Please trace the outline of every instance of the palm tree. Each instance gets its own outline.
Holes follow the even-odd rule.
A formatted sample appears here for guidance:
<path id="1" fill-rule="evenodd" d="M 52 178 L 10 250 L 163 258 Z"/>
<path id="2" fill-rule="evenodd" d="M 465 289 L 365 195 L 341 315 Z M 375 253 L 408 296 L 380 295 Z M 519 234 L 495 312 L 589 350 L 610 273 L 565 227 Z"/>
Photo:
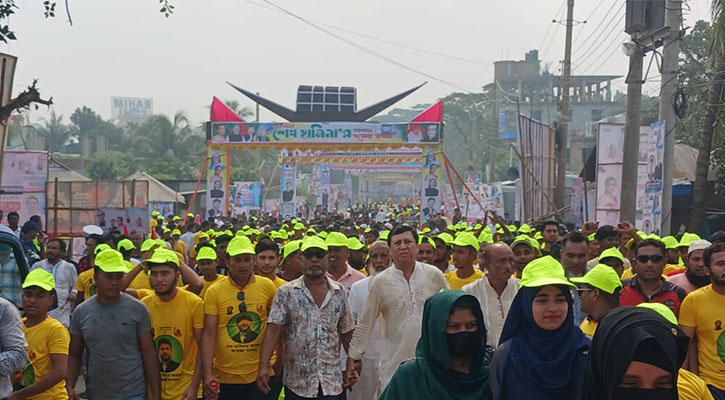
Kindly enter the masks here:
<path id="1" fill-rule="evenodd" d="M 45 139 L 46 145 L 46 149 L 51 155 L 55 152 L 59 152 L 64 148 L 71 136 L 71 130 L 67 125 L 63 124 L 63 115 L 58 116 L 54 110 L 51 110 L 49 119 L 41 118 L 43 125 L 37 131 L 39 135 Z"/>
<path id="2" fill-rule="evenodd" d="M 692 207 L 688 224 L 688 232 L 700 232 L 704 211 L 704 203 L 707 186 L 707 178 L 710 162 L 713 138 L 718 114 L 723 96 L 723 90 L 725 82 L 725 0 L 713 0 L 711 5 L 712 23 L 712 45 L 710 49 L 710 78 L 708 94 L 708 99 L 700 126 L 698 153 L 696 164 L 696 177 L 693 187 L 693 198 Z"/>
<path id="3" fill-rule="evenodd" d="M 242 106 L 240 102 L 236 100 L 230 100 L 228 99 L 223 102 L 240 117 L 246 119 L 255 116 L 255 111 L 251 107 L 247 106 Z"/>

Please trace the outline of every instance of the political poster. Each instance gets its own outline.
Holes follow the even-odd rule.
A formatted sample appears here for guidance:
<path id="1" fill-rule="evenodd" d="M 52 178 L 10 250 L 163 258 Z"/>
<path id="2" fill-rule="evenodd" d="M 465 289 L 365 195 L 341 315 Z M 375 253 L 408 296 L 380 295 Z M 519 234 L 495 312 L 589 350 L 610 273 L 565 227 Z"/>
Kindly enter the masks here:
<path id="1" fill-rule="evenodd" d="M 281 205 L 281 215 L 284 217 L 294 217 L 295 215 L 296 181 L 295 183 L 296 175 L 296 165 L 293 161 L 289 163 L 282 164 L 280 185 Z M 328 175 L 329 173 L 329 166 L 328 168 Z"/>
<path id="2" fill-rule="evenodd" d="M 144 208 L 128 207 L 130 208 L 101 208 L 95 211 L 95 224 L 103 229 L 105 234 L 115 230 L 119 231 L 122 235 L 126 236 L 135 231 L 143 233 L 148 232 L 148 227 L 147 210 Z"/>
<path id="3" fill-rule="evenodd" d="M 48 178 L 48 153 L 44 151 L 6 151 L 4 155 L 2 173 L 2 192 L 10 193 L 45 192 L 46 182 Z"/>
<path id="4" fill-rule="evenodd" d="M 20 225 L 29 220 L 32 216 L 36 215 L 40 216 L 42 225 L 42 230 L 46 231 L 46 196 L 44 192 L 31 193 L 13 194 L 8 194 L 0 196 L 0 208 L 6 217 L 9 212 L 14 211 L 19 214 Z"/>
<path id="5" fill-rule="evenodd" d="M 174 203 L 172 202 L 155 201 L 151 201 L 149 207 L 148 218 L 151 218 L 151 215 L 154 211 L 165 217 L 169 215 L 174 215 Z"/>
<path id="6" fill-rule="evenodd" d="M 262 205 L 262 182 L 235 182 L 230 188 L 230 202 L 233 216 L 248 213 L 252 210 L 260 210 Z"/>
<path id="7" fill-rule="evenodd" d="M 211 219 L 227 215 L 227 191 L 229 187 L 228 179 L 227 150 L 214 150 L 209 148 L 209 163 L 207 173 L 206 208 L 205 219 Z"/>
<path id="8" fill-rule="evenodd" d="M 663 167 L 665 124 L 661 120 L 651 125 L 650 129 L 642 131 L 640 135 L 640 142 L 637 187 L 636 228 L 648 234 L 654 233 L 659 235 L 661 230 L 663 178 Z"/>
<path id="9" fill-rule="evenodd" d="M 318 170 L 319 175 L 318 180 L 319 184 L 317 185 L 318 189 L 317 205 L 320 205 L 325 212 L 331 210 L 331 168 L 330 164 L 324 163 L 326 164 L 320 164 Z"/>
<path id="10" fill-rule="evenodd" d="M 440 191 L 441 173 L 440 168 L 442 164 L 442 158 L 440 153 L 436 153 L 434 148 L 428 146 L 424 152 L 424 158 L 421 164 L 422 169 L 421 174 L 423 178 L 421 188 L 421 218 L 422 222 L 426 222 L 441 211 L 441 195 Z"/>

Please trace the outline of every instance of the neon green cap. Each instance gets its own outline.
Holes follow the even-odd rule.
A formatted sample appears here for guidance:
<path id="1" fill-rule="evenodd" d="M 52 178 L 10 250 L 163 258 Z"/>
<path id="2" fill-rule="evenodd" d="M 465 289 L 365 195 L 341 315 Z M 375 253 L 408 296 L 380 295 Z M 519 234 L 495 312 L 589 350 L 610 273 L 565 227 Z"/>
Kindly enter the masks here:
<path id="1" fill-rule="evenodd" d="M 55 281 L 53 275 L 41 268 L 37 268 L 29 272 L 26 277 L 22 285 L 22 289 L 25 289 L 29 287 L 36 286 L 46 291 L 52 291 L 55 287 Z"/>
<path id="2" fill-rule="evenodd" d="M 624 258 L 622 254 L 617 248 L 613 247 L 602 251 L 602 252 L 599 257 L 600 261 L 606 258 L 615 258 L 619 260 L 623 263 L 624 263 Z"/>
<path id="3" fill-rule="evenodd" d="M 422 233 L 426 234 L 431 232 L 431 228 L 427 227 L 423 229 L 422 232 Z"/>
<path id="4" fill-rule="evenodd" d="M 295 223 L 294 228 L 294 230 L 299 231 L 299 230 L 303 230 L 305 229 L 304 224 L 297 222 L 299 223 Z"/>
<path id="5" fill-rule="evenodd" d="M 178 221 L 181 220 L 181 217 L 177 216 L 173 216 L 172 220 L 174 221 Z"/>
<path id="6" fill-rule="evenodd" d="M 381 231 L 379 235 L 379 239 L 385 241 L 387 241 L 388 238 L 390 233 L 390 230 L 386 230 L 388 229 Z"/>
<path id="7" fill-rule="evenodd" d="M 187 216 L 189 218 L 193 218 L 195 217 L 194 213 L 188 213 Z"/>
<path id="8" fill-rule="evenodd" d="M 446 246 L 451 246 L 454 240 L 453 236 L 448 233 L 444 232 L 437 235 L 436 238 L 439 239 L 444 242 Z"/>
<path id="9" fill-rule="evenodd" d="M 309 249 L 314 248 L 320 249 L 328 252 L 328 246 L 324 240 L 319 237 L 315 236 L 309 236 L 303 240 L 300 249 L 303 253 L 304 252 Z"/>
<path id="10" fill-rule="evenodd" d="M 539 244 L 537 240 L 526 235 L 518 235 L 510 245 L 510 249 L 514 249 L 517 245 L 522 244 L 528 245 L 535 253 L 539 254 Z"/>
<path id="11" fill-rule="evenodd" d="M 477 222 L 474 226 L 474 230 L 478 230 L 482 228 L 483 226 L 482 224 L 478 223 Z"/>
<path id="12" fill-rule="evenodd" d="M 617 288 L 622 289 L 622 284 L 619 275 L 610 267 L 608 265 L 598 264 L 589 271 L 583 276 L 570 278 L 570 282 L 587 284 L 610 294 L 613 294 Z"/>
<path id="13" fill-rule="evenodd" d="M 339 232 L 330 232 L 326 238 L 325 242 L 328 247 L 348 247 L 348 238 L 343 234 Z"/>
<path id="14" fill-rule="evenodd" d="M 217 260 L 217 254 L 216 252 L 213 248 L 206 246 L 200 249 L 196 257 L 196 261 L 203 260 Z"/>
<path id="15" fill-rule="evenodd" d="M 575 287 L 575 285 L 567 280 L 565 274 L 565 270 L 557 260 L 550 256 L 543 256 L 532 261 L 523 269 L 520 287 L 540 287 L 550 285 L 565 285 Z"/>
<path id="16" fill-rule="evenodd" d="M 155 239 L 147 239 L 142 243 L 140 251 L 142 252 L 146 252 L 152 249 L 153 247 L 158 245 L 158 244 Z"/>
<path id="17" fill-rule="evenodd" d="M 179 259 L 176 253 L 170 249 L 164 248 L 158 248 L 152 253 L 151 257 L 143 261 L 143 266 L 148 266 L 148 264 L 172 264 L 177 267 L 179 266 Z"/>
<path id="18" fill-rule="evenodd" d="M 292 240 L 282 247 L 282 258 L 281 262 L 283 262 L 291 255 L 296 252 L 300 250 L 302 244 L 302 240 Z"/>
<path id="19" fill-rule="evenodd" d="M 347 245 L 347 246 L 349 250 L 355 251 L 360 250 L 364 248 L 364 246 L 360 241 L 360 240 L 354 237 L 348 238 Z"/>
<path id="20" fill-rule="evenodd" d="M 325 231 L 320 231 L 318 234 L 318 235 L 320 238 L 325 239 L 328 235 L 329 234 Z"/>
<path id="21" fill-rule="evenodd" d="M 107 245 L 109 244 L 101 243 L 96 246 L 94 250 L 94 255 L 96 255 L 99 253 L 104 250 L 111 249 L 111 246 Z"/>
<path id="22" fill-rule="evenodd" d="M 518 228 L 518 232 L 523 234 L 527 234 L 531 233 L 532 229 L 528 224 L 524 223 Z"/>
<path id="23" fill-rule="evenodd" d="M 169 228 L 165 228 L 163 231 L 164 234 L 169 233 L 171 233 L 172 230 Z"/>
<path id="24" fill-rule="evenodd" d="M 666 319 L 667 321 L 676 326 L 678 325 L 678 320 L 673 311 L 667 306 L 661 303 L 639 303 L 637 307 L 650 309 L 656 312 Z"/>
<path id="25" fill-rule="evenodd" d="M 255 251 L 250 239 L 245 236 L 238 236 L 230 240 L 227 246 L 227 254 L 230 256 L 235 256 L 243 254 L 247 254 L 256 255 Z"/>
<path id="26" fill-rule="evenodd" d="M 209 238 L 209 235 L 205 232 L 201 232 L 198 236 L 199 240 L 205 239 L 206 240 L 210 239 Z"/>
<path id="27" fill-rule="evenodd" d="M 673 236 L 664 236 L 666 237 L 662 237 L 661 241 L 665 244 L 666 249 L 676 249 L 679 247 L 679 243 L 675 237 Z"/>
<path id="28" fill-rule="evenodd" d="M 679 247 L 689 247 L 690 244 L 695 241 L 701 239 L 699 235 L 692 233 L 685 232 L 682 236 L 680 240 L 678 248 Z"/>
<path id="29" fill-rule="evenodd" d="M 596 232 L 592 233 L 587 236 L 588 241 L 591 242 L 595 240 L 596 238 Z"/>
<path id="30" fill-rule="evenodd" d="M 480 245 L 477 239 L 472 234 L 467 232 L 464 232 L 457 235 L 452 244 L 454 246 L 458 246 L 463 247 L 470 246 L 474 248 L 477 253 L 480 249 Z"/>
<path id="31" fill-rule="evenodd" d="M 128 251 L 131 250 L 136 249 L 136 248 L 132 241 L 128 239 L 123 239 L 118 242 L 117 246 L 118 250 Z"/>
<path id="32" fill-rule="evenodd" d="M 313 227 L 309 227 L 311 228 L 308 228 L 306 232 L 308 233 L 317 234 L 317 232 Z"/>
<path id="33" fill-rule="evenodd" d="M 479 234 L 478 238 L 478 242 L 483 243 L 492 244 L 494 243 L 493 236 L 492 234 L 483 231 Z"/>
<path id="34" fill-rule="evenodd" d="M 121 253 L 113 249 L 109 248 L 98 253 L 95 257 L 95 264 L 98 268 L 107 273 L 126 273 L 128 270 Z"/>
<path id="35" fill-rule="evenodd" d="M 157 211 L 153 211 L 152 214 L 153 217 L 156 217 L 161 214 Z"/>
<path id="36" fill-rule="evenodd" d="M 172 235 L 181 235 L 181 231 L 179 229 L 175 229 L 172 231 Z"/>
<path id="37" fill-rule="evenodd" d="M 542 240 L 543 238 L 542 234 L 540 233 L 542 232 L 536 232 L 534 236 L 534 239 L 538 240 Z"/>
<path id="38" fill-rule="evenodd" d="M 423 235 L 419 235 L 418 238 L 418 245 L 425 243 L 430 244 L 435 250 L 436 246 L 435 241 L 431 238 Z"/>

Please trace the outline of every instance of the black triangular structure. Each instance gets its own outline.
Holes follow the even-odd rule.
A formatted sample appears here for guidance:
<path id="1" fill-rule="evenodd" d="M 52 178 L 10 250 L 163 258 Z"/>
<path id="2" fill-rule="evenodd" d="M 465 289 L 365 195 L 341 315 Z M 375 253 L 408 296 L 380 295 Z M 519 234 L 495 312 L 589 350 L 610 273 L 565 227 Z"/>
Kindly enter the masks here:
<path id="1" fill-rule="evenodd" d="M 340 121 L 353 122 L 363 122 L 376 115 L 422 87 L 426 82 L 397 95 L 357 111 L 356 106 L 355 89 L 346 87 L 299 86 L 298 91 L 298 105 L 296 111 L 230 83 L 226 82 L 231 86 L 255 102 L 281 117 L 290 122 L 336 122 Z M 302 95 L 310 99 L 302 106 L 300 99 Z M 344 96 L 349 103 L 341 104 Z M 325 103 L 331 98 L 333 103 Z M 317 100 L 318 96 L 322 100 Z"/>

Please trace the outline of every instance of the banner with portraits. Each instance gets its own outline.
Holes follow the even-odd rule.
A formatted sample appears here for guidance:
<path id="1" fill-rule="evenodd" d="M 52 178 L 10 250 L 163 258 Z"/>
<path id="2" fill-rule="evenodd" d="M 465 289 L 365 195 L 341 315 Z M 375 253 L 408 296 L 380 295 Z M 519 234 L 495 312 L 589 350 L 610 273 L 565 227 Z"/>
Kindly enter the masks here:
<path id="1" fill-rule="evenodd" d="M 228 179 L 229 175 L 227 150 L 214 150 L 209 147 L 209 161 L 206 173 L 207 173 L 206 207 L 204 219 L 210 219 L 227 216 L 227 207 L 229 184 Z"/>
<path id="2" fill-rule="evenodd" d="M 659 235 L 661 230 L 662 214 L 663 176 L 663 168 L 665 123 L 661 121 L 651 125 L 649 130 L 641 131 L 640 142 L 637 187 L 636 228 L 647 234 L 654 233 Z"/>
<path id="3" fill-rule="evenodd" d="M 32 216 L 36 215 L 40 216 L 43 225 L 41 229 L 46 230 L 46 196 L 45 192 L 48 175 L 48 153 L 44 151 L 5 151 L 2 168 L 2 190 L 4 194 L 0 196 L 0 208 L 4 213 L 4 219 L 1 223 L 7 224 L 7 214 L 13 211 L 19 214 L 20 226 Z"/>
<path id="4" fill-rule="evenodd" d="M 281 177 L 280 181 L 281 201 L 281 215 L 284 217 L 295 217 L 296 181 L 296 163 L 290 162 L 281 165 Z"/>
<path id="5" fill-rule="evenodd" d="M 421 164 L 422 169 L 421 173 L 422 179 L 421 192 L 421 221 L 426 222 L 432 217 L 441 212 L 441 192 L 440 187 L 442 182 L 441 175 L 442 156 L 440 152 L 436 152 L 433 147 L 425 147 L 423 161 Z"/>
<path id="6" fill-rule="evenodd" d="M 249 214 L 250 210 L 260 210 L 262 206 L 262 182 L 235 182 L 230 188 L 230 205 L 232 212 L 232 216 L 240 215 L 243 213 Z"/>
<path id="7" fill-rule="evenodd" d="M 318 170 L 319 175 L 317 180 L 319 182 L 317 186 L 318 193 L 317 200 L 317 205 L 320 205 L 324 211 L 330 211 L 332 208 L 332 201 L 331 197 L 332 193 L 331 188 L 331 167 L 329 163 L 324 163 L 319 165 Z"/>

